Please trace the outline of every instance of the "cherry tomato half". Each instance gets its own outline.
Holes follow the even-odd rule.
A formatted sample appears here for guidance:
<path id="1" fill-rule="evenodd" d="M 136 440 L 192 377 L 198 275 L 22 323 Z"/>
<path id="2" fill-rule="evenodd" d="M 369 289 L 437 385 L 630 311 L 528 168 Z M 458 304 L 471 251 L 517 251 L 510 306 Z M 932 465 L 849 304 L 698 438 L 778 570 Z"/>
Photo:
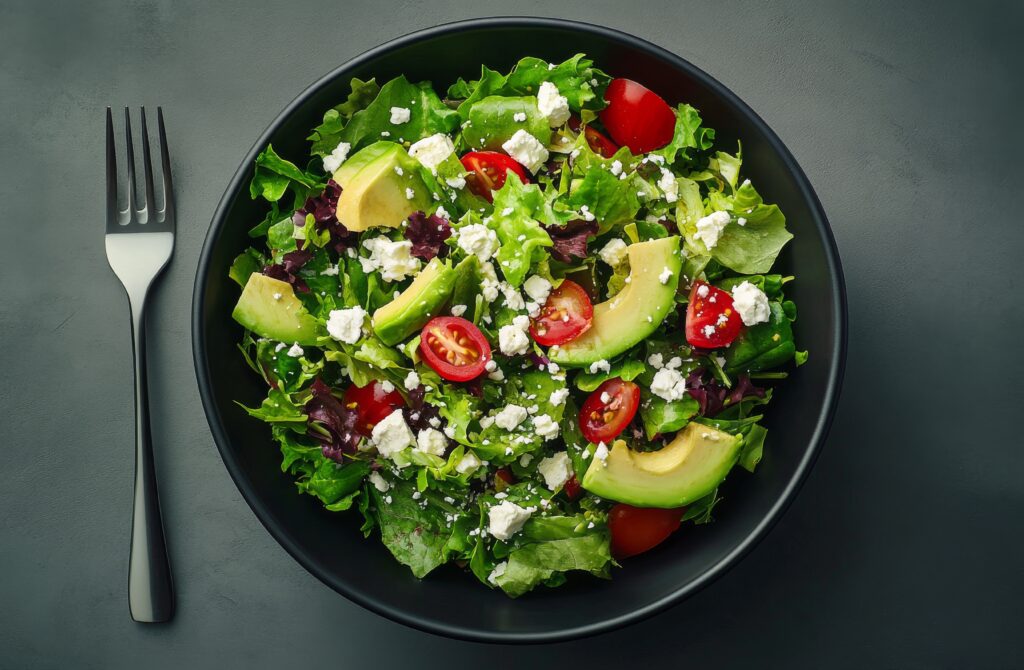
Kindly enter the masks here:
<path id="1" fill-rule="evenodd" d="M 593 318 L 593 305 L 586 291 L 578 284 L 570 280 L 563 280 L 559 287 L 551 291 L 539 315 L 531 321 L 530 332 L 534 340 L 543 346 L 561 345 L 577 337 L 590 328 Z"/>
<path id="2" fill-rule="evenodd" d="M 421 332 L 420 350 L 426 362 L 442 377 L 448 380 L 461 382 L 471 380 L 483 373 L 487 362 L 491 357 L 491 348 L 483 334 L 471 321 L 458 317 L 435 317 L 426 324 Z"/>
<path id="3" fill-rule="evenodd" d="M 637 82 L 627 79 L 619 78 L 611 81 L 605 92 L 606 108 L 600 112 L 600 119 L 616 143 L 628 146 L 632 153 L 637 154 L 646 153 L 667 145 L 673 138 L 676 120 L 674 111 L 660 96 Z"/>
<path id="4" fill-rule="evenodd" d="M 579 498 L 582 493 L 582 488 L 575 474 L 574 473 L 565 483 L 563 489 L 569 500 L 573 501 Z"/>
<path id="5" fill-rule="evenodd" d="M 404 400 L 400 393 L 395 390 L 389 392 L 385 391 L 383 385 L 375 380 L 363 387 L 353 385 L 347 388 L 344 393 L 343 400 L 346 407 L 355 411 L 357 415 L 355 430 L 365 436 L 369 436 L 372 432 L 373 427 L 398 408 L 404 406 Z"/>
<path id="6" fill-rule="evenodd" d="M 471 173 L 466 178 L 467 184 L 472 192 L 492 202 L 492 190 L 499 190 L 504 185 L 509 170 L 513 173 L 524 183 L 528 183 L 529 179 L 523 166 L 507 155 L 492 151 L 471 151 L 460 158 L 464 168 Z"/>
<path id="7" fill-rule="evenodd" d="M 671 509 L 641 508 L 619 503 L 610 510 L 608 517 L 608 524 L 611 534 L 611 552 L 616 559 L 623 559 L 645 552 L 658 545 L 679 528 L 685 507 Z"/>
<path id="8" fill-rule="evenodd" d="M 588 125 L 584 130 L 584 135 L 590 149 L 599 155 L 605 158 L 610 158 L 618 151 L 619 147 L 598 130 Z M 579 132 L 581 124 L 579 117 L 572 116 L 569 121 L 570 128 L 575 132 Z"/>
<path id="9" fill-rule="evenodd" d="M 609 443 L 627 427 L 634 417 L 638 409 L 640 400 L 640 389 L 636 384 L 616 377 L 601 384 L 584 402 L 579 414 L 579 422 L 583 436 L 592 443 L 604 442 Z"/>
<path id="10" fill-rule="evenodd" d="M 738 335 L 742 326 L 742 319 L 733 307 L 733 299 L 728 292 L 698 280 L 691 287 L 685 323 L 685 337 L 692 346 L 708 349 L 723 347 L 729 345 Z"/>

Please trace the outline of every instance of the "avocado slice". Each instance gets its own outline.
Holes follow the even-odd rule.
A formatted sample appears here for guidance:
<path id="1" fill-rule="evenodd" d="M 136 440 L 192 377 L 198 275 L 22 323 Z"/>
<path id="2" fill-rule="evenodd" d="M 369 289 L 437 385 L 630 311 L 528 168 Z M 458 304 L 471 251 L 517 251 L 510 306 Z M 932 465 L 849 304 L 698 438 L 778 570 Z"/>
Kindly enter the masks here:
<path id="1" fill-rule="evenodd" d="M 627 250 L 630 267 L 629 281 L 621 291 L 611 299 L 594 306 L 592 325 L 588 330 L 575 339 L 548 352 L 549 359 L 565 367 L 582 367 L 601 360 L 608 360 L 632 347 L 654 332 L 673 307 L 682 265 L 678 235 L 632 244 Z M 672 273 L 663 284 L 660 275 L 667 270 Z"/>
<path id="2" fill-rule="evenodd" d="M 418 162 L 410 156 L 401 145 L 391 142 L 378 142 L 364 148 L 350 158 L 334 173 L 333 178 L 342 188 L 337 207 L 337 218 L 350 231 L 361 232 L 373 227 L 398 227 L 412 212 L 426 210 L 431 205 L 431 194 L 420 175 Z"/>
<path id="3" fill-rule="evenodd" d="M 739 438 L 708 426 L 691 422 L 667 445 L 657 452 L 637 452 L 629 449 L 624 441 L 619 440 L 614 443 L 605 461 L 593 458 L 583 478 L 582 486 L 588 491 L 604 498 L 642 507 L 672 508 L 685 505 L 710 493 L 721 483 L 738 459 L 743 441 Z"/>
<path id="4" fill-rule="evenodd" d="M 456 271 L 435 256 L 415 279 L 410 286 L 391 302 L 377 309 L 372 316 L 372 325 L 375 333 L 385 344 L 392 346 L 400 342 L 420 329 L 439 312 L 450 296 L 455 283 Z"/>
<path id="5" fill-rule="evenodd" d="M 317 320 L 309 314 L 288 283 L 254 272 L 249 277 L 240 297 L 232 313 L 232 317 L 239 323 L 259 336 L 282 342 L 315 345 L 320 331 Z"/>

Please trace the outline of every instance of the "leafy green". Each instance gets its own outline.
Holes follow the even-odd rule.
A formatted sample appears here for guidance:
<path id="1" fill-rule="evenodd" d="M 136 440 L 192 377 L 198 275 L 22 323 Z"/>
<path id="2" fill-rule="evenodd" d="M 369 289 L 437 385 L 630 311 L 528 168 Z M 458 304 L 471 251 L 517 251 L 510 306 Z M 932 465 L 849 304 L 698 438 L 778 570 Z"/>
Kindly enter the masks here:
<path id="1" fill-rule="evenodd" d="M 345 125 L 355 113 L 367 107 L 378 95 L 380 88 L 374 79 L 363 81 L 357 78 L 353 78 L 350 83 L 350 93 L 346 101 L 328 110 L 324 115 L 322 123 L 313 129 L 312 133 L 307 139 L 312 141 L 311 154 L 323 157 L 328 156 L 342 140 L 341 134 Z"/>
<path id="2" fill-rule="evenodd" d="M 778 301 L 770 301 L 769 305 L 771 311 L 769 321 L 743 329 L 730 347 L 725 350 L 725 370 L 730 373 L 746 371 L 751 372 L 769 369 L 779 366 L 794 358 L 796 351 L 794 343 L 791 323 L 782 306 Z"/>
<path id="3" fill-rule="evenodd" d="M 758 424 L 754 424 L 749 430 L 745 437 L 744 442 L 739 458 L 739 463 L 742 467 L 750 472 L 754 472 L 756 467 L 763 457 L 763 452 L 764 442 L 767 434 L 767 430 Z"/>
<path id="4" fill-rule="evenodd" d="M 517 179 L 507 179 L 502 188 L 494 193 L 494 214 L 487 220 L 487 225 L 496 231 L 500 246 L 496 256 L 505 279 L 513 286 L 522 285 L 532 265 L 548 256 L 543 248 L 552 246 L 552 240 L 537 221 L 546 204 L 543 194 L 536 184 L 524 184 Z"/>
<path id="5" fill-rule="evenodd" d="M 468 121 L 461 134 L 468 149 L 502 151 L 501 145 L 514 135 L 520 129 L 525 130 L 543 144 L 549 144 L 551 133 L 547 120 L 539 111 L 536 98 L 532 96 L 515 97 L 497 96 L 489 96 L 472 104 L 468 111 Z M 520 113 L 525 115 L 525 121 L 516 121 L 514 117 Z"/>
<path id="6" fill-rule="evenodd" d="M 707 495 L 688 505 L 685 513 L 682 518 L 683 522 L 691 520 L 697 525 L 709 523 L 712 521 L 712 512 L 714 507 L 721 502 L 722 498 L 718 496 L 717 488 Z"/>
<path id="7" fill-rule="evenodd" d="M 253 199 L 261 196 L 266 200 L 272 202 L 278 201 L 290 187 L 303 195 L 317 187 L 319 182 L 318 178 L 305 172 L 292 163 L 280 157 L 274 150 L 271 144 L 257 156 L 255 164 L 255 173 L 250 185 L 250 194 Z"/>
<path id="8" fill-rule="evenodd" d="M 330 505 L 357 491 L 363 479 L 369 472 L 370 468 L 368 463 L 364 461 L 351 461 L 345 464 L 339 464 L 332 460 L 321 456 L 320 461 L 315 471 L 307 478 L 299 481 L 297 485 L 300 491 L 317 497 L 326 504 Z"/>
<path id="9" fill-rule="evenodd" d="M 640 360 L 628 358 L 624 358 L 611 365 L 608 372 L 592 372 L 580 371 L 575 378 L 575 386 L 583 392 L 591 392 L 597 389 L 601 384 L 609 379 L 620 378 L 625 381 L 631 381 L 644 373 L 647 369 L 645 364 Z"/>
<path id="10" fill-rule="evenodd" d="M 451 133 L 458 124 L 458 113 L 443 104 L 428 82 L 411 83 L 402 75 L 384 84 L 374 101 L 354 114 L 338 135 L 339 139 L 351 145 L 350 154 L 384 137 L 403 142 L 412 142 L 437 133 Z M 391 124 L 391 107 L 410 109 L 410 120 L 400 124 Z"/>
<path id="11" fill-rule="evenodd" d="M 421 578 L 447 561 L 450 553 L 448 544 L 453 532 L 446 525 L 442 503 L 431 493 L 422 494 L 419 500 L 414 500 L 415 485 L 410 481 L 394 480 L 388 492 L 382 493 L 374 488 L 367 488 L 372 496 L 374 521 L 380 529 L 382 541 L 398 561 L 407 566 L 417 578 Z"/>
<path id="12" fill-rule="evenodd" d="M 267 398 L 261 403 L 260 407 L 254 409 L 242 406 L 251 416 L 269 423 L 306 423 L 306 416 L 300 407 L 295 405 L 288 394 L 276 388 L 272 388 L 269 392 Z"/>
<path id="13" fill-rule="evenodd" d="M 699 411 L 699 402 L 688 394 L 682 399 L 674 401 L 668 401 L 643 390 L 642 395 L 640 414 L 648 440 L 659 434 L 672 433 L 682 429 Z"/>
<path id="14" fill-rule="evenodd" d="M 663 156 L 670 165 L 677 161 L 684 162 L 692 161 L 698 152 L 705 151 L 711 148 L 715 135 L 715 130 L 701 126 L 702 120 L 697 110 L 688 104 L 679 104 L 675 110 L 676 122 L 673 137 L 669 144 L 653 153 Z"/>
<path id="15" fill-rule="evenodd" d="M 257 273 L 266 263 L 266 259 L 260 252 L 252 247 L 248 248 L 234 260 L 229 271 L 229 277 L 237 283 L 241 288 L 245 286 L 251 274 Z"/>

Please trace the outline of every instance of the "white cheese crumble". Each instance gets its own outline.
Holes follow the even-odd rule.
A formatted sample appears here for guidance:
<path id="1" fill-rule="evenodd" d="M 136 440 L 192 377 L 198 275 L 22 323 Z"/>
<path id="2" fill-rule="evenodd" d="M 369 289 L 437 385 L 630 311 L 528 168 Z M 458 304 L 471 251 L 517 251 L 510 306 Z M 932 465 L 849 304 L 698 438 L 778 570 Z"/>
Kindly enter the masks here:
<path id="1" fill-rule="evenodd" d="M 549 151 L 536 138 L 525 130 L 520 129 L 508 140 L 501 147 L 514 159 L 525 167 L 531 172 L 536 172 L 549 157 Z"/>
<path id="2" fill-rule="evenodd" d="M 664 267 L 660 274 L 658 278 L 660 283 L 666 285 L 673 275 L 673 273 L 668 267 Z"/>
<path id="3" fill-rule="evenodd" d="M 750 326 L 769 321 L 770 315 L 770 306 L 766 294 L 748 281 L 744 281 L 732 289 L 733 305 L 745 325 Z"/>
<path id="4" fill-rule="evenodd" d="M 455 189 L 460 190 L 464 188 L 466 184 L 466 179 L 461 176 L 457 177 L 453 177 L 445 179 L 446 184 L 451 188 Z"/>
<path id="5" fill-rule="evenodd" d="M 396 409 L 384 419 L 375 425 L 372 431 L 371 439 L 381 456 L 388 458 L 414 444 L 414 436 L 406 422 L 402 410 Z"/>
<path id="6" fill-rule="evenodd" d="M 533 512 L 535 508 L 524 508 L 506 500 L 489 508 L 488 513 L 489 524 L 488 531 L 495 538 L 503 541 L 508 540 L 511 536 L 520 531 Z"/>
<path id="7" fill-rule="evenodd" d="M 655 375 L 652 381 L 650 389 L 652 393 L 668 401 L 674 401 L 682 399 L 685 395 L 685 378 L 680 374 L 678 370 L 666 367 L 659 370 Z"/>
<path id="8" fill-rule="evenodd" d="M 565 388 L 561 388 L 551 392 L 549 398 L 549 402 L 551 405 L 558 406 L 563 405 L 569 395 L 569 389 Z"/>
<path id="9" fill-rule="evenodd" d="M 447 440 L 443 433 L 433 428 L 426 428 L 418 432 L 416 443 L 418 451 L 438 456 L 443 456 L 447 447 Z"/>
<path id="10" fill-rule="evenodd" d="M 505 282 L 501 282 L 499 287 L 505 298 L 506 306 L 513 310 L 518 311 L 526 308 L 526 303 L 518 289 Z M 525 330 L 528 326 L 528 324 L 522 328 Z"/>
<path id="11" fill-rule="evenodd" d="M 516 355 L 523 355 L 529 350 L 530 340 L 526 332 L 529 326 L 529 318 L 523 315 L 515 317 L 512 324 L 502 326 L 499 330 L 499 348 L 501 352 L 509 356 Z"/>
<path id="12" fill-rule="evenodd" d="M 580 212 L 582 217 L 587 221 L 595 221 L 595 215 L 589 210 L 589 206 L 584 204 L 580 206 Z"/>
<path id="13" fill-rule="evenodd" d="M 391 124 L 396 125 L 407 123 L 411 117 L 411 112 L 408 108 L 396 107 L 390 107 L 390 120 Z"/>
<path id="14" fill-rule="evenodd" d="M 539 414 L 533 417 L 533 427 L 535 433 L 546 441 L 556 438 L 559 433 L 559 424 L 552 419 L 548 414 Z"/>
<path id="15" fill-rule="evenodd" d="M 458 463 L 455 467 L 456 471 L 463 475 L 474 471 L 482 465 L 481 460 L 472 452 L 470 451 L 465 453 Z"/>
<path id="16" fill-rule="evenodd" d="M 420 260 L 411 255 L 412 244 L 409 240 L 393 241 L 383 235 L 363 241 L 363 247 L 370 251 L 370 256 L 366 258 L 360 258 L 360 263 L 364 272 L 380 271 L 382 277 L 386 282 L 399 281 L 418 272 L 421 266 Z"/>
<path id="17" fill-rule="evenodd" d="M 420 382 L 420 378 L 418 374 L 415 370 L 411 370 L 405 378 L 403 383 L 405 388 L 410 391 L 415 390 L 419 386 Z"/>
<path id="18" fill-rule="evenodd" d="M 488 262 L 482 262 L 480 269 L 483 278 L 481 282 L 481 293 L 485 300 L 489 302 L 494 302 L 498 297 L 500 284 L 498 280 L 496 272 L 492 263 Z M 485 320 L 488 318 L 485 314 Z"/>
<path id="19" fill-rule="evenodd" d="M 610 170 L 611 174 L 615 176 L 619 176 L 623 170 L 623 166 L 620 160 L 614 160 L 610 166 Z"/>
<path id="20" fill-rule="evenodd" d="M 606 405 L 610 403 L 612 398 L 611 395 L 606 392 L 602 392 L 600 396 L 600 401 L 604 404 Z"/>
<path id="21" fill-rule="evenodd" d="M 481 262 L 486 262 L 496 253 L 499 245 L 495 231 L 482 224 L 472 224 L 459 228 L 457 232 L 457 245 L 468 254 L 476 255 Z"/>
<path id="22" fill-rule="evenodd" d="M 412 187 L 407 187 L 405 190 L 405 194 L 407 199 L 410 200 L 414 198 L 416 194 L 414 189 L 410 188 Z"/>
<path id="23" fill-rule="evenodd" d="M 654 353 L 649 356 L 647 360 L 648 364 L 656 369 L 660 369 L 663 365 L 663 355 L 660 353 Z"/>
<path id="24" fill-rule="evenodd" d="M 304 353 L 303 349 L 298 343 L 294 343 L 286 352 L 288 356 L 295 358 L 301 357 Z"/>
<path id="25" fill-rule="evenodd" d="M 657 183 L 663 194 L 666 201 L 670 203 L 675 202 L 678 198 L 678 186 L 674 175 L 668 168 L 661 168 L 661 177 Z"/>
<path id="26" fill-rule="evenodd" d="M 378 472 L 374 471 L 369 475 L 368 479 L 380 493 L 386 492 L 390 489 L 390 485 Z"/>
<path id="27" fill-rule="evenodd" d="M 351 147 L 350 143 L 344 142 L 340 142 L 332 151 L 329 156 L 324 157 L 323 162 L 323 170 L 329 175 L 333 175 L 347 158 Z"/>
<path id="28" fill-rule="evenodd" d="M 528 413 L 526 408 L 515 404 L 509 404 L 494 416 L 494 424 L 507 431 L 512 431 L 527 418 Z"/>
<path id="29" fill-rule="evenodd" d="M 598 253 L 600 259 L 613 268 L 617 267 L 626 260 L 628 253 L 628 245 L 622 240 L 617 238 L 608 241 Z"/>
<path id="30" fill-rule="evenodd" d="M 694 235 L 694 239 L 700 239 L 705 245 L 708 250 L 716 246 L 724 229 L 730 221 L 730 214 L 724 210 L 719 210 L 698 220 L 696 224 L 697 231 Z"/>
<path id="31" fill-rule="evenodd" d="M 462 304 L 458 304 L 456 305 L 452 305 L 450 309 L 450 314 L 453 316 L 460 317 L 467 311 L 467 306 Z"/>
<path id="32" fill-rule="evenodd" d="M 442 133 L 437 133 L 413 143 L 408 150 L 409 155 L 417 160 L 426 168 L 433 170 L 450 155 L 455 151 L 454 144 L 448 136 Z"/>
<path id="33" fill-rule="evenodd" d="M 607 360 L 603 360 L 596 361 L 591 364 L 588 369 L 591 374 L 603 371 L 605 373 L 610 373 L 610 364 Z"/>
<path id="34" fill-rule="evenodd" d="M 555 128 L 564 124 L 570 118 L 570 113 L 567 98 L 559 93 L 558 88 L 550 82 L 543 82 L 538 89 L 537 98 L 538 109 L 543 116 L 547 118 L 550 127 Z"/>
<path id="35" fill-rule="evenodd" d="M 533 275 L 524 282 L 524 289 L 527 294 L 532 300 L 540 305 L 545 303 L 552 289 L 552 285 L 550 281 L 538 275 Z"/>
<path id="36" fill-rule="evenodd" d="M 596 447 L 593 455 L 596 460 L 600 460 L 602 462 L 606 462 L 609 452 L 607 445 L 603 442 L 599 442 Z"/>
<path id="37" fill-rule="evenodd" d="M 332 265 L 327 268 L 321 271 L 320 274 L 324 276 L 339 276 L 339 265 Z"/>
<path id="38" fill-rule="evenodd" d="M 703 298 L 707 298 L 710 292 L 709 286 L 706 284 L 702 284 L 697 288 L 697 293 L 698 297 Z"/>
<path id="39" fill-rule="evenodd" d="M 554 491 L 561 487 L 571 476 L 569 457 L 566 451 L 562 451 L 541 460 L 538 465 L 537 470 L 545 480 L 545 484 L 549 490 Z"/>
<path id="40" fill-rule="evenodd" d="M 502 561 L 496 565 L 487 578 L 487 581 L 491 584 L 497 586 L 497 578 L 501 577 L 506 571 L 508 563 L 507 561 Z"/>
<path id="41" fill-rule="evenodd" d="M 525 122 L 527 117 L 526 112 L 516 112 L 513 116 L 513 120 L 516 122 Z"/>
<path id="42" fill-rule="evenodd" d="M 329 314 L 326 326 L 328 333 L 333 339 L 350 344 L 354 344 L 362 337 L 362 326 L 367 313 L 361 306 L 338 310 L 332 310 Z"/>

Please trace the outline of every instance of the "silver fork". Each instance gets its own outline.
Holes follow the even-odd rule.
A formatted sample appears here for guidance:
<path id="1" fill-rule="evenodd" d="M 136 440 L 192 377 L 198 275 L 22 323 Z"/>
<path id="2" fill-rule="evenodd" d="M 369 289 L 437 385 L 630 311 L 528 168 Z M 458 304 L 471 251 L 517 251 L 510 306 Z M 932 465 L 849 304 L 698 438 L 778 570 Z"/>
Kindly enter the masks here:
<path id="1" fill-rule="evenodd" d="M 144 200 L 138 201 L 134 154 L 129 110 L 125 107 L 125 130 L 127 183 L 121 189 L 125 194 L 126 207 L 122 210 L 118 204 L 118 174 L 112 114 L 109 106 L 106 113 L 107 171 L 107 219 L 105 241 L 108 263 L 123 285 L 128 296 L 131 316 L 134 362 L 136 428 L 136 455 L 133 512 L 129 572 L 129 601 L 131 617 L 138 622 L 162 622 L 170 620 L 174 606 L 173 585 L 162 524 L 150 431 L 144 330 L 146 301 L 150 286 L 170 260 L 174 247 L 175 213 L 170 166 L 162 110 L 158 107 L 158 122 L 162 183 L 162 208 L 157 208 L 145 110 L 141 110 L 141 133 L 144 180 Z"/>

